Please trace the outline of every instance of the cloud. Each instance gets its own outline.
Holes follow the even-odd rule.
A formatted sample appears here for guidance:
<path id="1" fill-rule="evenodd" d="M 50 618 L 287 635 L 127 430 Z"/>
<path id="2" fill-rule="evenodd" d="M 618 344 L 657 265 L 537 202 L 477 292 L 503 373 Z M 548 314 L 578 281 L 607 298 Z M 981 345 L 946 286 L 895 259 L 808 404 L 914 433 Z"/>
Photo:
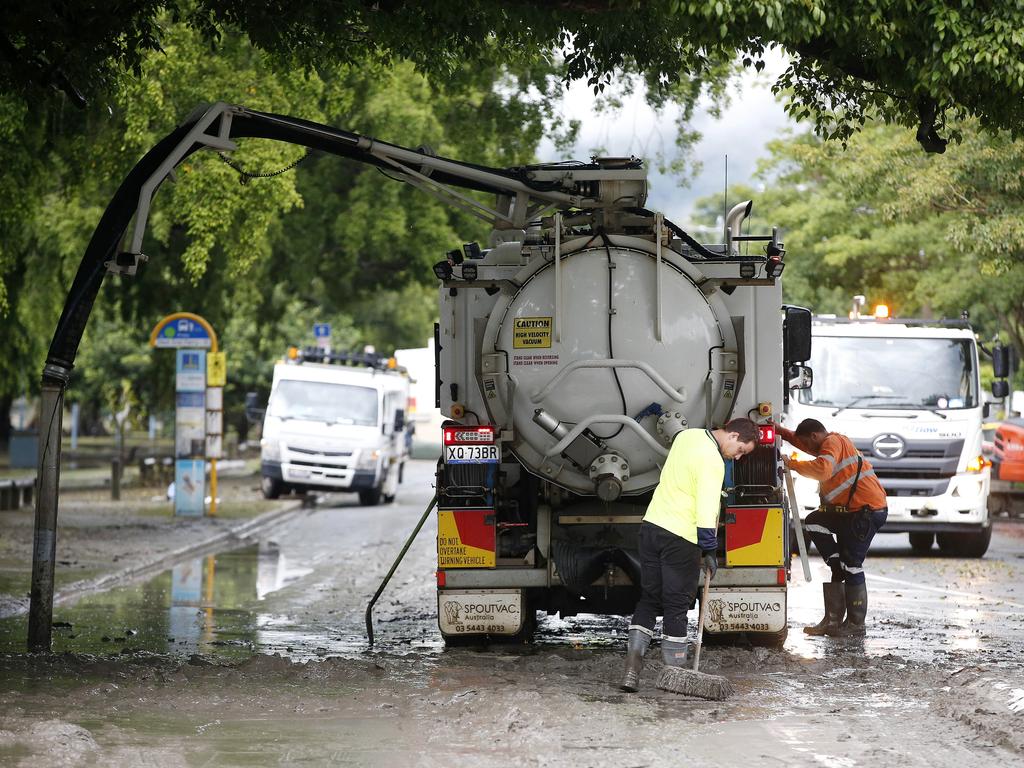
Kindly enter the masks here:
<path id="1" fill-rule="evenodd" d="M 595 148 L 610 156 L 637 156 L 648 160 L 650 189 L 647 205 L 683 225 L 689 221 L 696 199 L 723 192 L 727 154 L 729 183 L 750 183 L 758 160 L 767 155 L 767 143 L 795 125 L 786 115 L 781 104 L 770 91 L 770 84 L 786 64 L 782 56 L 775 56 L 761 75 L 746 73 L 740 78 L 739 90 L 718 118 L 713 117 L 704 99 L 695 112 L 690 127 L 702 134 L 694 149 L 694 156 L 703 166 L 687 187 L 679 187 L 677 178 L 659 172 L 652 160 L 659 153 L 671 158 L 675 151 L 677 107 L 669 106 L 659 115 L 645 102 L 643 83 L 635 82 L 633 92 L 621 98 L 621 108 L 597 112 L 592 90 L 582 81 L 573 82 L 565 93 L 562 110 L 565 120 L 576 119 L 582 122 L 578 140 L 572 153 L 573 158 L 585 160 Z M 552 142 L 545 138 L 537 152 L 543 161 L 556 159 L 556 151 Z"/>

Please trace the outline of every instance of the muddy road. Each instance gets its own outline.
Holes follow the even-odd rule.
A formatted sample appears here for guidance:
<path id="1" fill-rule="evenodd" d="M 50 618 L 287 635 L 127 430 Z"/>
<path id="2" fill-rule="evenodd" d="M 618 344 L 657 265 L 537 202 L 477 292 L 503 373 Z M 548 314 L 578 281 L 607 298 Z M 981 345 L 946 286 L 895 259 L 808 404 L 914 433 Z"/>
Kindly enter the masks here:
<path id="1" fill-rule="evenodd" d="M 805 584 L 795 567 L 790 606 L 791 634 L 783 650 L 708 647 L 703 669 L 729 676 L 738 693 L 723 704 L 689 700 L 652 688 L 659 665 L 652 649 L 639 695 L 618 692 L 627 620 L 586 616 L 542 619 L 533 646 L 444 649 L 434 619 L 434 517 L 427 524 L 375 610 L 376 646 L 367 649 L 363 619 L 365 605 L 430 498 L 431 464 L 416 462 L 394 506 L 363 509 L 345 495 L 332 498 L 239 549 L 181 563 L 162 575 L 57 607 L 56 657 L 24 655 L 24 616 L 0 621 L 0 765 L 260 766 L 264 765 L 697 766 L 1000 766 L 1024 762 L 1024 524 L 1001 523 L 984 560 L 913 556 L 904 536 L 881 536 L 867 563 L 870 604 L 868 637 L 860 641 L 805 637 L 798 628 L 820 618 L 822 567 L 814 563 L 815 583 Z"/>

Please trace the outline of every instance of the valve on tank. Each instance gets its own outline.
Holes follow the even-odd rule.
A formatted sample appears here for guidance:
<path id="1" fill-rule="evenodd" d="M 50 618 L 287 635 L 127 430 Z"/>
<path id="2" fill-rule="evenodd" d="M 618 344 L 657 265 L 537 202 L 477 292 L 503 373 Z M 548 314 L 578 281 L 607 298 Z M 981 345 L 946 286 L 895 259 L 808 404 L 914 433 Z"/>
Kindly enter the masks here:
<path id="1" fill-rule="evenodd" d="M 665 410 L 659 417 L 657 421 L 656 428 L 659 435 L 667 444 L 671 445 L 676 435 L 687 428 L 687 420 L 679 410 Z"/>
<path id="2" fill-rule="evenodd" d="M 566 446 L 561 455 L 569 460 L 581 471 L 586 471 L 598 456 L 607 450 L 607 445 L 588 430 L 586 430 Z M 543 409 L 537 408 L 534 414 L 533 421 L 560 442 L 570 431 L 569 427 Z"/>
<path id="3" fill-rule="evenodd" d="M 623 485 L 629 478 L 629 469 L 627 461 L 618 455 L 609 453 L 597 457 L 589 468 L 589 475 L 595 484 L 595 492 L 600 499 L 607 502 L 615 501 L 620 497 Z"/>

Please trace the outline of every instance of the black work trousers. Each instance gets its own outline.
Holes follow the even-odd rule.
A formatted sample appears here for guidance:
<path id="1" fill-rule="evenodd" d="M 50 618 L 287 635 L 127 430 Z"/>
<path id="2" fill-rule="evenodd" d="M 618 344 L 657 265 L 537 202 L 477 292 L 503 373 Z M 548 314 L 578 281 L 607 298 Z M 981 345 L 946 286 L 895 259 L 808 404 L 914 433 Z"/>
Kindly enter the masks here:
<path id="1" fill-rule="evenodd" d="M 887 508 L 878 510 L 864 509 L 851 512 L 842 512 L 820 509 L 809 513 L 804 522 L 804 528 L 810 536 L 819 552 L 831 569 L 833 582 L 843 581 L 852 585 L 865 583 L 863 564 L 874 536 L 887 519 Z"/>
<path id="2" fill-rule="evenodd" d="M 668 639 L 684 642 L 687 634 L 687 613 L 695 601 L 701 561 L 701 551 L 698 545 L 649 522 L 641 522 L 639 536 L 642 596 L 635 609 L 631 624 L 653 631 L 657 615 L 663 615 L 663 636 Z"/>

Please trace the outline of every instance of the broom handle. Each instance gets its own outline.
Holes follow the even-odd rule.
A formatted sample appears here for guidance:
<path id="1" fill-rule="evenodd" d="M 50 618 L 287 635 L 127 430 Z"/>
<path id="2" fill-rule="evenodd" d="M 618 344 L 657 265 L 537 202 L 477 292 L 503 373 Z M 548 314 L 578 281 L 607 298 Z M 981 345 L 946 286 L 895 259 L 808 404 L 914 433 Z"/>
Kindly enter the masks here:
<path id="1" fill-rule="evenodd" d="M 694 673 L 698 671 L 702 645 L 702 636 L 704 627 L 705 615 L 709 591 L 709 583 L 710 581 L 707 569 L 704 569 L 704 580 L 702 597 L 700 605 L 696 643 L 695 657 L 693 668 Z"/>

